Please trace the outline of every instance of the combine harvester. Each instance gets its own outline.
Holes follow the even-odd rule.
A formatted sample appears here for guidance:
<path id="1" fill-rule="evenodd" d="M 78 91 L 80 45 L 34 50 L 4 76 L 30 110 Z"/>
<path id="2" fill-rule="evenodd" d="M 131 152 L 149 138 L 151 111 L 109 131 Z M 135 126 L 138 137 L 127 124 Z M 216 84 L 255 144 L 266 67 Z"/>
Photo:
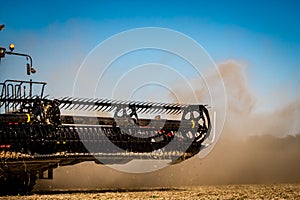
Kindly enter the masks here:
<path id="1" fill-rule="evenodd" d="M 0 193 L 5 194 L 26 194 L 32 190 L 37 178 L 53 179 L 53 169 L 59 166 L 73 165 L 85 161 L 94 161 L 98 164 L 123 164 L 135 159 L 149 159 L 170 160 L 171 164 L 178 163 L 194 156 L 207 146 L 205 142 L 210 134 L 211 128 L 209 113 L 205 105 L 186 105 L 163 103 L 105 100 L 101 99 L 91 99 L 67 97 L 57 98 L 50 98 L 44 95 L 46 82 L 14 80 L 7 80 L 0 84 Z M 13 52 L 15 46 L 11 44 L 9 52 L 1 46 L 0 51 L 0 59 L 8 55 L 25 56 L 29 62 L 26 66 L 28 75 L 35 72 L 30 55 Z M 96 116 L 61 114 L 66 111 L 75 113 L 82 110 L 100 114 Z M 160 115 L 172 117 L 162 119 Z M 150 117 L 140 118 L 141 115 Z M 107 113 L 111 115 L 101 115 Z"/>

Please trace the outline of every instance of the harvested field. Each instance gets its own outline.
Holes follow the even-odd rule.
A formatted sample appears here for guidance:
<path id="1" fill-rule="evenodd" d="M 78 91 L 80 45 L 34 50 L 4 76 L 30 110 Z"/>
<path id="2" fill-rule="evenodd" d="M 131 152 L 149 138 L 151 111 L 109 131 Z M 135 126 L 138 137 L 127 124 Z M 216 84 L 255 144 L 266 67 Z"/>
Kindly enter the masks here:
<path id="1" fill-rule="evenodd" d="M 158 188 L 136 189 L 120 189 L 86 190 L 82 191 L 76 190 L 66 190 L 44 191 L 35 192 L 34 194 L 26 196 L 9 196 L 1 197 L 1 199 L 34 199 L 38 200 L 47 199 L 300 199 L 300 184 L 280 184 L 276 185 L 229 185 L 207 186 L 201 186 L 170 188 Z"/>

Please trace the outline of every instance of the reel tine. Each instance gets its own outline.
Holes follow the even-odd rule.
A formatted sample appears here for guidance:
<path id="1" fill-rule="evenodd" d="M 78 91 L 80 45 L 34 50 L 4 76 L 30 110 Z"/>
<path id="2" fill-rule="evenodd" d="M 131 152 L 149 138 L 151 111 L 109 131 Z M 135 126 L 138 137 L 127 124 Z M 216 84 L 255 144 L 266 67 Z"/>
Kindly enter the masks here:
<path id="1" fill-rule="evenodd" d="M 156 103 L 152 105 L 152 107 L 147 113 L 151 114 L 156 113 L 157 113 L 158 110 L 160 105 L 158 104 L 160 103 Z"/>
<path id="2" fill-rule="evenodd" d="M 179 107 L 177 107 L 173 110 L 171 110 L 173 111 L 169 113 L 172 115 L 177 115 L 178 111 L 179 110 L 181 110 L 177 108 Z"/>
<path id="3" fill-rule="evenodd" d="M 77 108 L 82 104 L 79 104 L 79 103 L 82 98 L 74 98 L 76 99 L 72 99 L 72 101 L 70 105 L 70 107 L 66 107 L 70 110 L 77 110 Z"/>
<path id="4" fill-rule="evenodd" d="M 168 114 L 174 114 L 172 113 L 176 111 L 176 109 L 174 108 L 169 106 L 165 106 L 165 113 Z"/>
<path id="5" fill-rule="evenodd" d="M 84 104 L 77 104 L 76 108 L 75 106 L 74 109 L 75 110 L 79 111 L 82 110 L 82 108 L 86 105 Z"/>
<path id="6" fill-rule="evenodd" d="M 111 101 L 106 99 L 102 100 L 101 99 L 97 108 L 98 111 L 106 111 L 109 107 L 110 109 L 111 104 Z"/>
<path id="7" fill-rule="evenodd" d="M 102 111 L 103 107 L 103 105 L 105 102 L 105 100 L 97 100 L 95 103 L 95 108 L 92 110 L 97 111 Z"/>
<path id="8" fill-rule="evenodd" d="M 88 107 L 89 109 L 90 105 L 83 105 L 79 108 L 80 112 L 82 109 L 82 111 L 86 111 Z"/>
<path id="9" fill-rule="evenodd" d="M 185 106 L 181 107 L 183 106 L 178 105 L 178 109 L 175 113 L 176 115 L 181 114 L 183 109 Z"/>
<path id="10" fill-rule="evenodd" d="M 73 105 L 72 110 L 78 110 L 79 107 L 83 105 L 81 104 L 74 104 L 74 107 Z"/>
<path id="11" fill-rule="evenodd" d="M 65 103 L 64 103 L 61 101 L 60 100 L 59 106 L 62 110 L 63 109 L 65 105 Z"/>
<path id="12" fill-rule="evenodd" d="M 148 102 L 141 102 L 139 106 L 141 107 L 138 109 L 139 113 L 145 113 L 150 112 L 148 111 L 152 108 L 150 107 L 153 105 Z"/>
<path id="13" fill-rule="evenodd" d="M 81 108 L 81 110 L 85 110 L 83 111 L 90 110 L 92 107 L 93 109 L 94 103 L 94 102 L 92 98 L 88 99 L 85 100 L 86 105 Z"/>
<path id="14" fill-rule="evenodd" d="M 150 111 L 152 106 L 152 103 L 146 103 L 146 101 L 143 105 L 143 107 L 141 111 L 139 112 L 143 113 L 146 113 Z"/>
<path id="15" fill-rule="evenodd" d="M 178 109 L 171 109 L 173 110 L 170 109 L 167 113 L 167 114 L 171 114 L 172 115 L 176 114 L 176 113 Z"/>
<path id="16" fill-rule="evenodd" d="M 112 107 L 114 106 L 110 106 L 106 105 L 102 107 L 101 111 L 106 112 L 111 112 L 112 111 Z"/>
<path id="17" fill-rule="evenodd" d="M 68 102 L 64 102 L 64 107 L 63 105 L 64 109 L 67 109 L 65 110 L 70 109 L 75 105 L 73 104 L 72 103 L 73 99 L 71 98 L 70 98 L 66 101 Z"/>
<path id="18" fill-rule="evenodd" d="M 68 110 L 72 110 L 72 109 L 74 106 L 74 104 L 67 104 L 67 106 L 63 109 Z"/>
<path id="19" fill-rule="evenodd" d="M 125 108 L 135 107 L 137 113 L 148 114 L 158 114 L 177 115 L 181 113 L 186 106 L 181 104 L 175 103 L 174 104 L 158 102 L 159 103 L 146 102 L 142 101 L 120 100 L 99 99 L 89 98 L 81 98 L 63 97 L 59 97 L 60 105 L 60 109 L 70 110 L 91 111 L 95 111 L 112 112 L 118 107 L 127 107 Z"/>
<path id="20" fill-rule="evenodd" d="M 66 97 L 62 100 L 65 101 L 72 101 L 74 99 L 71 97 Z"/>
<path id="21" fill-rule="evenodd" d="M 148 113 L 151 114 L 156 113 L 159 114 L 163 114 L 164 112 L 164 105 L 166 104 L 162 103 L 157 103 L 153 105 L 152 108 L 151 112 Z"/>
<path id="22" fill-rule="evenodd" d="M 141 112 L 145 106 L 144 103 L 145 102 L 139 102 L 136 104 L 137 108 L 137 112 Z"/>
<path id="23" fill-rule="evenodd" d="M 157 106 L 157 108 L 155 112 L 159 114 L 164 114 L 164 103 L 159 103 Z"/>
<path id="24" fill-rule="evenodd" d="M 90 98 L 88 102 L 88 103 L 92 104 L 90 106 L 85 109 L 85 110 L 89 111 L 93 110 L 93 108 L 97 105 L 95 104 L 98 100 L 99 99 L 93 100 L 95 99 Z"/>

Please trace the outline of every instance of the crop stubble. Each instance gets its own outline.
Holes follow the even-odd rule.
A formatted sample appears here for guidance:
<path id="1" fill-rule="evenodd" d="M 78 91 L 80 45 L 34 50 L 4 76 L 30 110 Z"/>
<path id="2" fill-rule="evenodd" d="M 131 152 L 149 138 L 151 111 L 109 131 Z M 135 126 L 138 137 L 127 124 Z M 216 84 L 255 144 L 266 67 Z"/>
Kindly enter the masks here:
<path id="1" fill-rule="evenodd" d="M 132 189 L 119 189 L 97 190 L 90 191 L 86 190 L 82 191 L 77 190 L 51 191 L 36 191 L 34 194 L 20 197 L 21 196 L 8 196 L 0 197 L 2 199 L 33 199 L 37 200 L 50 199 L 300 199 L 300 184 L 280 184 L 276 185 L 228 185 L 206 186 L 179 187 L 173 188 L 154 188 Z"/>

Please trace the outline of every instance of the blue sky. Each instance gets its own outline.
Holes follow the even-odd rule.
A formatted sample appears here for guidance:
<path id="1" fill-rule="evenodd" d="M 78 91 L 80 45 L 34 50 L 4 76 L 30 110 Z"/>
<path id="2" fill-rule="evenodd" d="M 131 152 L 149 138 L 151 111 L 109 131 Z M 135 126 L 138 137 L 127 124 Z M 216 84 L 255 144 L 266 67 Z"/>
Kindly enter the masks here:
<path id="1" fill-rule="evenodd" d="M 12 41 L 16 46 L 16 51 L 31 54 L 38 71 L 32 78 L 49 82 L 49 93 L 55 95 L 62 95 L 52 82 L 56 82 L 60 84 L 59 88 L 67 95 L 71 95 L 72 84 L 64 81 L 68 73 L 74 76 L 75 72 L 83 61 L 86 55 L 98 44 L 114 34 L 134 28 L 149 27 L 160 27 L 172 29 L 183 33 L 195 40 L 204 47 L 216 63 L 220 63 L 232 59 L 247 63 L 247 78 L 251 88 L 264 105 L 269 101 L 274 101 L 273 106 L 277 106 L 283 101 L 290 102 L 300 97 L 300 62 L 299 58 L 300 48 L 300 17 L 299 13 L 300 1 L 216 1 L 212 2 L 204 1 L 78 1 L 55 1 L 6 1 L 1 3 L 0 12 L 0 24 L 5 24 L 6 28 L 0 33 L 0 45 L 7 47 Z M 1 61 L 0 76 L 1 81 L 7 78 L 27 78 L 21 68 L 25 61 L 20 58 L 8 57 Z M 277 94 L 278 98 L 274 99 Z"/>

